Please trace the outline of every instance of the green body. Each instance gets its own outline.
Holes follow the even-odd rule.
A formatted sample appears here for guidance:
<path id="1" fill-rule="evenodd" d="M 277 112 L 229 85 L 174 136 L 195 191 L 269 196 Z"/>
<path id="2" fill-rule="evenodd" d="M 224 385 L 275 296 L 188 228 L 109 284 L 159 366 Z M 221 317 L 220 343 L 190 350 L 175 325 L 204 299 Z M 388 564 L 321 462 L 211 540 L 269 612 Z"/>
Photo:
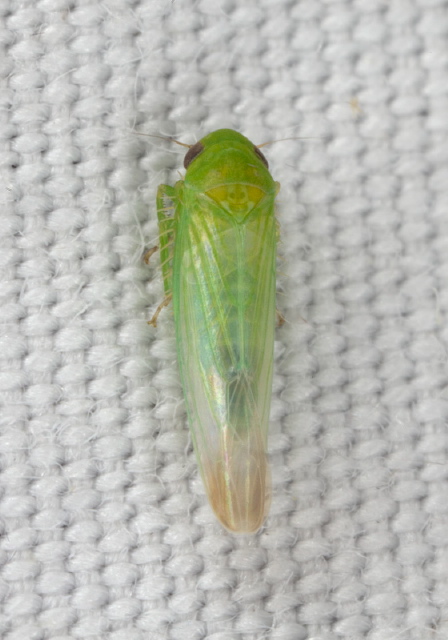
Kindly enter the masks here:
<path id="1" fill-rule="evenodd" d="M 277 229 L 273 202 L 280 186 L 272 179 L 263 156 L 248 139 L 233 130 L 218 130 L 204 138 L 190 149 L 185 160 L 186 176 L 173 187 L 160 185 L 158 195 L 161 257 L 166 295 L 172 295 L 180 372 L 195 451 L 210 502 L 221 523 L 233 532 L 253 532 L 260 527 L 268 509 L 270 494 L 266 447 L 271 395 L 275 320 L 275 270 Z M 166 214 L 166 197 L 175 204 L 174 217 Z"/>

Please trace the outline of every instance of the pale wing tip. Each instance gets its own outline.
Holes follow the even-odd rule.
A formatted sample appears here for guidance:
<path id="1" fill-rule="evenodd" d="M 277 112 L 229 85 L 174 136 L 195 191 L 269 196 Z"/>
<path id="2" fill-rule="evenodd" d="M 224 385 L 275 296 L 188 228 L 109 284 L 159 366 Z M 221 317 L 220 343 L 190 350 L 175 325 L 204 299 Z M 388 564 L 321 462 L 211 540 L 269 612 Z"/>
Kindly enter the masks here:
<path id="1" fill-rule="evenodd" d="M 270 476 L 265 454 L 257 455 L 257 459 L 244 465 L 244 469 L 220 465 L 211 470 L 204 478 L 209 501 L 216 516 L 220 522 L 225 528 L 233 533 L 242 534 L 252 534 L 257 532 L 263 524 L 270 507 Z"/>

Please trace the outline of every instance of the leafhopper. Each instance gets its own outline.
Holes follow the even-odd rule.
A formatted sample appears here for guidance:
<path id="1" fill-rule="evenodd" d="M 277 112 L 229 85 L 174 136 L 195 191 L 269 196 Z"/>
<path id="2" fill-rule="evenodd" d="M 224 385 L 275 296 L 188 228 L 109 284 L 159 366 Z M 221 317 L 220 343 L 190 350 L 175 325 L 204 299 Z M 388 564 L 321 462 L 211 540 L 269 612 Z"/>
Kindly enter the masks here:
<path id="1" fill-rule="evenodd" d="M 276 316 L 276 259 L 277 225 L 274 209 L 274 201 L 280 186 L 270 175 L 267 162 L 260 149 L 241 134 L 229 129 L 222 129 L 209 134 L 190 147 L 184 159 L 185 177 L 173 186 L 160 185 L 157 194 L 159 241 L 165 297 L 151 321 L 155 325 L 161 309 L 173 300 L 179 368 L 191 433 L 199 467 L 211 506 L 222 525 L 232 532 L 249 533 L 258 531 L 266 516 L 270 501 L 270 475 L 266 455 L 266 446 L 272 387 L 274 336 Z"/>

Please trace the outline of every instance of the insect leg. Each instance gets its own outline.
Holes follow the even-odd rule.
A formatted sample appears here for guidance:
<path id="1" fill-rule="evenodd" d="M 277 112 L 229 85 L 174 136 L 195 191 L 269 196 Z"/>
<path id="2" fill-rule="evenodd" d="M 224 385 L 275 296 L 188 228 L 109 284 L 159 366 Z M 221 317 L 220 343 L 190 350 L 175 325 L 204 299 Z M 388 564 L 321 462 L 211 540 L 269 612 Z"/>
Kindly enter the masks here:
<path id="1" fill-rule="evenodd" d="M 159 225 L 159 235 L 162 271 L 165 296 L 167 297 L 171 295 L 172 274 L 172 261 L 174 244 L 175 224 L 175 217 L 166 215 L 167 208 L 164 200 L 168 198 L 174 202 L 176 197 L 176 192 L 175 188 L 167 185 L 159 185 L 157 193 L 157 213 Z"/>
<path id="2" fill-rule="evenodd" d="M 281 312 L 277 309 L 276 308 L 276 313 L 277 325 L 275 326 L 279 327 L 284 326 L 282 325 L 286 322 L 285 318 Z"/>
<path id="3" fill-rule="evenodd" d="M 153 254 L 160 248 L 157 245 L 151 248 L 144 254 L 143 259 L 146 264 L 149 264 L 150 259 Z"/>
<path id="4" fill-rule="evenodd" d="M 151 256 L 160 248 L 160 255 L 165 297 L 156 310 L 148 324 L 156 327 L 158 317 L 163 308 L 167 306 L 171 301 L 172 297 L 171 289 L 172 279 L 172 262 L 174 243 L 175 217 L 165 213 L 174 207 L 165 207 L 165 199 L 168 198 L 174 202 L 176 195 L 176 189 L 167 185 L 159 185 L 157 193 L 157 212 L 159 227 L 159 246 L 152 247 L 144 256 L 145 263 L 148 263 Z"/>
<path id="5" fill-rule="evenodd" d="M 164 299 L 158 306 L 152 318 L 148 322 L 148 324 L 152 326 L 157 327 L 157 320 L 159 315 L 163 308 L 167 306 L 171 301 L 172 297 L 171 293 L 164 298 Z"/>

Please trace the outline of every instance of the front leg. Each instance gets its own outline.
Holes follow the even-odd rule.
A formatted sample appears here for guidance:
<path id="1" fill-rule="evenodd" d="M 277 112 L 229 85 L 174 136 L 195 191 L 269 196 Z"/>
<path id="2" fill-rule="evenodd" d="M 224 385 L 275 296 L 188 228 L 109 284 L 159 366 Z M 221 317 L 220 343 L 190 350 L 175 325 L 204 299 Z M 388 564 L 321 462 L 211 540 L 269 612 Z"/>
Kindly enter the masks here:
<path id="1" fill-rule="evenodd" d="M 175 208 L 177 196 L 175 187 L 167 185 L 159 185 L 157 193 L 157 213 L 159 225 L 159 238 L 162 272 L 165 296 L 171 295 L 172 289 L 172 262 L 174 250 L 175 234 L 175 215 L 167 215 L 168 210 L 172 212 Z M 170 207 L 166 207 L 166 199 L 170 199 L 174 206 Z"/>
<path id="2" fill-rule="evenodd" d="M 163 300 L 158 306 L 152 318 L 147 322 L 152 326 L 156 327 L 158 317 L 163 308 L 169 305 L 172 298 L 172 262 L 174 247 L 175 225 L 175 216 L 166 214 L 169 211 L 173 211 L 174 207 L 166 207 L 165 199 L 168 198 L 175 203 L 176 196 L 176 192 L 175 188 L 168 185 L 159 185 L 157 193 L 157 212 L 159 227 L 159 246 L 154 246 L 145 253 L 144 261 L 148 264 L 152 255 L 160 248 L 162 274 L 164 287 L 165 296 Z"/>

